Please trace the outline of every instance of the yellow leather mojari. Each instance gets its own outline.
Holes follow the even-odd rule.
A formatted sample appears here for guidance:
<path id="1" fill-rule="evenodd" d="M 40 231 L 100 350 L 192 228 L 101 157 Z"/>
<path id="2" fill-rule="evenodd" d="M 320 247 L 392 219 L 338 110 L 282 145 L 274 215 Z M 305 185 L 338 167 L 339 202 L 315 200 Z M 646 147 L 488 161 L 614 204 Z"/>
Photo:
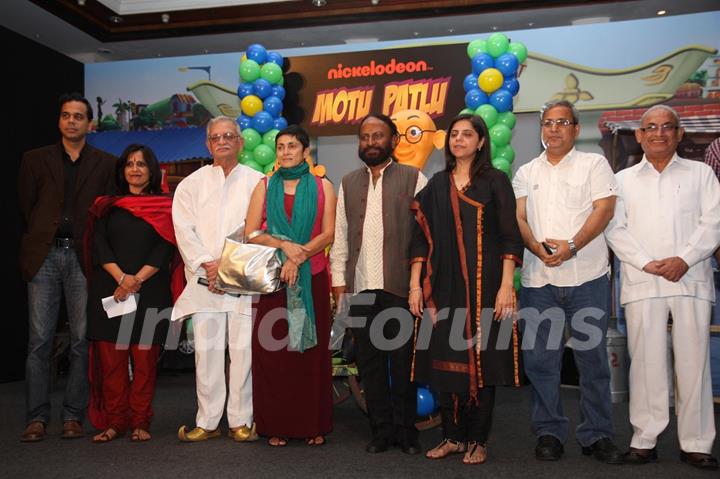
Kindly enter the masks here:
<path id="1" fill-rule="evenodd" d="M 178 439 L 182 442 L 198 442 L 203 441 L 214 438 L 220 437 L 221 433 L 219 428 L 212 431 L 208 431 L 200 427 L 196 427 L 188 433 L 187 431 L 187 427 L 184 425 L 179 428 L 178 433 Z"/>
<path id="2" fill-rule="evenodd" d="M 259 440 L 256 431 L 255 423 L 253 423 L 251 428 L 245 425 L 235 428 L 231 428 L 228 432 L 228 436 L 237 442 L 250 442 Z"/>

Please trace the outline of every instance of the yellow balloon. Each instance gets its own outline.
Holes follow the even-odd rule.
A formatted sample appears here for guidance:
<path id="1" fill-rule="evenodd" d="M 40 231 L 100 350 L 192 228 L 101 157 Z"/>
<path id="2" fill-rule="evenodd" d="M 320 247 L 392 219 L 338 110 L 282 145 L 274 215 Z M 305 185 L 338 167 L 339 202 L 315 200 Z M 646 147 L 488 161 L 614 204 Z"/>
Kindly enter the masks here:
<path id="1" fill-rule="evenodd" d="M 255 95 L 248 95 L 242 99 L 241 104 L 241 108 L 244 114 L 248 116 L 254 116 L 258 112 L 262 110 L 263 106 L 263 103 L 261 99 Z"/>
<path id="2" fill-rule="evenodd" d="M 501 87 L 503 83 L 503 77 L 502 73 L 498 70 L 494 68 L 488 68 L 481 72 L 478 78 L 478 84 L 481 90 L 487 93 L 491 93 Z"/>

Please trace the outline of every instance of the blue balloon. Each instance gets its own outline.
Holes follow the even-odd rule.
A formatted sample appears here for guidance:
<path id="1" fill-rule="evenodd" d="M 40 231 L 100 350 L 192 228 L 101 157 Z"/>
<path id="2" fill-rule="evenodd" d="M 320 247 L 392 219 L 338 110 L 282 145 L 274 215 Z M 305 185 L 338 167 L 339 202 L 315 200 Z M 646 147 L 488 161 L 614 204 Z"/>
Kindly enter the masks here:
<path id="1" fill-rule="evenodd" d="M 252 83 L 241 82 L 237 90 L 238 98 L 242 99 L 249 95 L 253 95 L 254 93 L 254 87 Z"/>
<path id="2" fill-rule="evenodd" d="M 473 110 L 479 107 L 479 106 L 488 102 L 488 96 L 478 88 L 476 88 L 467 92 L 465 96 L 465 103 L 467 107 Z"/>
<path id="3" fill-rule="evenodd" d="M 436 411 L 437 407 L 435 399 L 431 391 L 424 387 L 417 387 L 417 416 L 427 416 L 431 414 Z"/>
<path id="4" fill-rule="evenodd" d="M 283 66 L 284 60 L 281 54 L 280 54 L 276 52 L 268 52 L 266 61 L 271 62 L 276 64 L 282 68 Z"/>
<path id="5" fill-rule="evenodd" d="M 276 96 L 277 97 L 282 101 L 285 97 L 286 92 L 283 86 L 279 85 L 272 85 L 271 94 L 272 96 Z"/>
<path id="6" fill-rule="evenodd" d="M 470 72 L 465 78 L 463 82 L 463 86 L 465 91 L 468 92 L 474 89 L 478 89 L 478 77 Z"/>
<path id="7" fill-rule="evenodd" d="M 267 56 L 267 51 L 262 45 L 258 44 L 251 44 L 247 49 L 246 54 L 247 58 L 256 62 L 261 65 L 266 62 Z"/>
<path id="8" fill-rule="evenodd" d="M 283 130 L 283 129 L 287 128 L 288 124 L 287 120 L 283 117 L 281 116 L 279 117 L 274 119 L 273 122 L 273 127 L 274 129 Z"/>
<path id="9" fill-rule="evenodd" d="M 490 54 L 486 53 L 477 53 L 473 58 L 471 62 L 472 64 L 472 70 L 475 75 L 479 75 L 483 71 L 488 68 L 492 68 L 494 66 L 494 62 L 493 58 Z"/>
<path id="10" fill-rule="evenodd" d="M 275 96 L 268 96 L 263 102 L 263 110 L 270 114 L 274 118 L 279 117 L 282 111 L 283 105 L 282 100 Z"/>
<path id="11" fill-rule="evenodd" d="M 509 79 L 504 81 L 502 88 L 506 89 L 510 92 L 512 96 L 516 96 L 519 91 L 519 87 L 520 88 L 518 80 L 515 78 L 511 78 Z"/>
<path id="12" fill-rule="evenodd" d="M 253 82 L 255 94 L 257 96 L 261 99 L 264 99 L 272 94 L 272 86 L 270 82 L 262 78 L 259 78 Z"/>
<path id="13" fill-rule="evenodd" d="M 259 111 L 252 119 L 252 128 L 258 131 L 258 133 L 263 134 L 273 128 L 273 118 L 269 113 L 264 111 Z"/>
<path id="14" fill-rule="evenodd" d="M 507 112 L 508 111 L 512 111 L 513 105 L 512 94 L 506 88 L 501 88 L 492 93 L 489 99 L 489 104 L 496 108 L 499 113 Z"/>
<path id="15" fill-rule="evenodd" d="M 251 128 L 252 124 L 252 117 L 250 117 L 244 114 L 240 114 L 242 115 L 236 119 L 237 122 L 242 130 L 246 129 Z"/>
<path id="16" fill-rule="evenodd" d="M 513 53 L 507 53 L 502 55 L 495 60 L 495 68 L 497 69 L 502 73 L 504 78 L 513 77 L 516 75 L 519 64 L 518 59 Z"/>

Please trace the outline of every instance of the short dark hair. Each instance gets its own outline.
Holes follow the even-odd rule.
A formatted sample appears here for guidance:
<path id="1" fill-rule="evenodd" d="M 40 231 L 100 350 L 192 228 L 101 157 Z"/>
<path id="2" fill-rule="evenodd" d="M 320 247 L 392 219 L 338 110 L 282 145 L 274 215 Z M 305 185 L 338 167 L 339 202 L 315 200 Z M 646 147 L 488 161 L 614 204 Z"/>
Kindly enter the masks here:
<path id="1" fill-rule="evenodd" d="M 309 136 L 307 132 L 301 127 L 297 125 L 291 125 L 283 129 L 278 132 L 275 138 L 275 141 L 282 136 L 291 136 L 298 140 L 303 146 L 303 150 L 309 148 L 310 144 Z"/>
<path id="2" fill-rule="evenodd" d="M 80 102 L 85 104 L 87 110 L 86 115 L 89 121 L 93 121 L 93 111 L 91 105 L 88 100 L 79 93 L 75 92 L 71 93 L 66 93 L 60 96 L 59 98 L 58 115 L 62 110 L 62 108 L 66 103 L 75 101 L 76 102 Z"/>
<path id="3" fill-rule="evenodd" d="M 390 117 L 384 114 L 376 112 L 372 112 L 366 116 L 361 120 L 359 124 L 359 129 L 369 118 L 374 118 L 379 120 L 386 124 L 389 128 L 391 132 L 391 136 L 398 136 L 399 134 L 397 127 L 393 121 Z"/>
<path id="4" fill-rule="evenodd" d="M 446 166 L 445 171 L 451 173 L 457 164 L 457 160 L 450 150 L 451 130 L 456 123 L 462 120 L 468 120 L 478 134 L 479 138 L 484 140 L 483 146 L 476 152 L 470 170 L 470 179 L 471 181 L 481 176 L 487 170 L 492 168 L 490 139 L 488 130 L 486 124 L 480 116 L 472 114 L 460 114 L 451 120 L 447 130 L 445 142 L 445 150 Z"/>
<path id="5" fill-rule="evenodd" d="M 119 194 L 130 194 L 129 185 L 125 177 L 124 171 L 130 155 L 138 151 L 142 152 L 144 160 L 147 163 L 150 175 L 149 183 L 144 192 L 151 194 L 163 194 L 161 183 L 162 179 L 162 173 L 156 155 L 150 147 L 140 144 L 130 144 L 123 152 L 116 164 L 116 181 L 117 189 Z"/>
<path id="6" fill-rule="evenodd" d="M 579 124 L 579 114 L 577 109 L 574 104 L 567 100 L 562 99 L 558 99 L 549 101 L 542 106 L 541 111 L 541 120 L 544 116 L 545 112 L 557 107 L 562 107 L 566 108 L 570 110 L 571 114 L 574 124 Z"/>

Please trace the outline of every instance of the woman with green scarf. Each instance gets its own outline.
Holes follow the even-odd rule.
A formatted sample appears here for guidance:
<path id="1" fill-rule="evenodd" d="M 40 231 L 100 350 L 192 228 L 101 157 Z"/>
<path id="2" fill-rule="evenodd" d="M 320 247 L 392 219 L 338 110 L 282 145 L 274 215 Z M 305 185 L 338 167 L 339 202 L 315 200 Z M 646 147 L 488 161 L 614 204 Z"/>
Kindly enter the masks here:
<path id="1" fill-rule="evenodd" d="M 334 237 L 336 195 L 330 181 L 313 176 L 309 169 L 309 137 L 303 129 L 293 125 L 279 132 L 276 137 L 276 150 L 279 167 L 270 178 L 260 182 L 253 192 L 246 220 L 246 235 L 262 230 L 266 232 L 253 238 L 251 242 L 279 248 L 283 262 L 281 277 L 288 287 L 275 293 L 262 296 L 257 306 L 253 325 L 252 364 L 254 417 L 258 434 L 268 437 L 270 446 L 285 446 L 290 438 L 302 438 L 310 446 L 324 445 L 326 436 L 332 429 L 332 385 L 331 352 L 329 348 L 330 318 L 328 263 L 325 250 Z"/>

